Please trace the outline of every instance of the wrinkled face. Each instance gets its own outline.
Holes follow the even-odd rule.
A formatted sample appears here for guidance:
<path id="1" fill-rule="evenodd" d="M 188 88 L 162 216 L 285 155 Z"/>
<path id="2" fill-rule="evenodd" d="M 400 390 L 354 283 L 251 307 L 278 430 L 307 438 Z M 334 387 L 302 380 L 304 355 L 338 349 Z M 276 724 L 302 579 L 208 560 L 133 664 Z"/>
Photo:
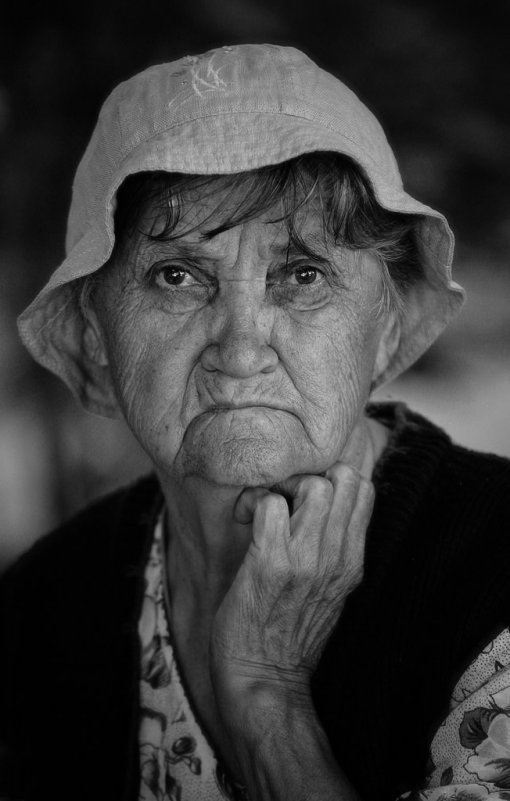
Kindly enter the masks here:
<path id="1" fill-rule="evenodd" d="M 309 208 L 300 226 L 301 237 L 314 254 L 313 258 L 291 247 L 285 223 L 271 222 L 278 214 L 265 215 L 207 239 L 203 234 L 223 222 L 213 214 L 220 198 L 213 195 L 202 201 L 190 200 L 175 232 L 183 236 L 169 241 L 155 241 L 136 233 L 106 270 L 96 301 L 96 323 L 103 359 L 107 361 L 117 400 L 129 426 L 153 461 L 158 472 L 179 481 L 195 476 L 220 485 L 269 485 L 292 474 L 323 471 L 339 458 L 363 411 L 377 363 L 386 359 L 386 333 L 391 321 L 377 312 L 382 287 L 379 264 L 373 255 L 325 245 L 322 219 Z"/>

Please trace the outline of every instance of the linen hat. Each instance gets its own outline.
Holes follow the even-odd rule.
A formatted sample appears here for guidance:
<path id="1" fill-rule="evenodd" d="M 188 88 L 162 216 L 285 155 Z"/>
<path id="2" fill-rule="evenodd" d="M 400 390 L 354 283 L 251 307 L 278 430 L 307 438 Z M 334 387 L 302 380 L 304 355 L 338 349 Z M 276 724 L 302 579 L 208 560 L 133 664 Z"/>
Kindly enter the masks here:
<path id="1" fill-rule="evenodd" d="M 128 175 L 142 171 L 165 171 L 208 175 L 237 173 L 279 163 L 308 152 L 334 151 L 352 158 L 366 175 L 381 207 L 403 214 L 421 215 L 415 230 L 425 278 L 412 288 L 403 320 L 399 347 L 378 384 L 394 379 L 425 351 L 462 306 L 464 291 L 450 279 L 454 237 L 443 215 L 417 201 L 404 191 L 396 160 L 378 121 L 350 89 L 295 48 L 263 44 L 245 44 L 213 50 L 149 68 L 119 85 L 104 102 L 92 137 L 76 172 L 66 238 L 66 258 L 28 308 L 21 315 L 18 322 L 21 339 L 37 361 L 62 378 L 79 400 L 85 401 L 85 387 L 91 372 L 84 367 L 82 342 L 84 323 L 73 281 L 100 269 L 110 257 L 114 243 L 114 216 L 117 189 Z"/>

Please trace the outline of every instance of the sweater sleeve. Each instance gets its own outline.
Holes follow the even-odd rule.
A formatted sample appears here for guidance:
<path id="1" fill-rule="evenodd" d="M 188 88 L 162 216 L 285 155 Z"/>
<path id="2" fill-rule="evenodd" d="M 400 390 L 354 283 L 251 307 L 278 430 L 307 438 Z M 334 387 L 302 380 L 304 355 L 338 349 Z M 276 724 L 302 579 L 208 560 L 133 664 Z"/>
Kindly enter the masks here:
<path id="1" fill-rule="evenodd" d="M 446 801 L 451 798 L 457 801 L 484 801 L 488 799 L 504 799 L 510 801 L 510 630 L 506 628 L 482 650 L 461 677 L 454 689 L 450 701 L 449 712 L 433 738 L 430 751 L 430 771 L 424 788 L 407 792 L 400 796 L 398 801 Z"/>

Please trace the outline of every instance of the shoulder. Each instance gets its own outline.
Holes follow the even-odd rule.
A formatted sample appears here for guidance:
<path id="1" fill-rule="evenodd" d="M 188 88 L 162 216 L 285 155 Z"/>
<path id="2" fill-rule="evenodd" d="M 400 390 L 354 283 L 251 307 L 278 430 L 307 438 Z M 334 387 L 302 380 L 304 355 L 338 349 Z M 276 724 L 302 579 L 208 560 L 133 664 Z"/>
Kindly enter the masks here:
<path id="1" fill-rule="evenodd" d="M 464 666 L 497 633 L 510 624 L 510 460 L 493 454 L 474 451 L 452 442 L 449 436 L 436 425 L 403 407 L 399 427 L 392 444 L 394 451 L 390 453 L 378 479 L 382 485 L 381 519 L 383 524 L 376 557 L 387 559 L 398 573 L 403 592 L 413 607 L 421 609 L 424 628 L 437 633 L 443 630 L 445 653 L 458 647 L 457 664 Z"/>
<path id="2" fill-rule="evenodd" d="M 47 606 L 52 597 L 71 597 L 95 584 L 99 592 L 101 579 L 114 564 L 136 562 L 143 548 L 144 534 L 160 500 L 159 486 L 154 475 L 149 475 L 133 484 L 102 497 L 41 538 L 8 569 L 0 581 L 0 598 L 3 606 L 12 609 L 16 615 L 27 602 L 34 614 L 34 600 L 38 598 L 41 608 Z"/>
<path id="3" fill-rule="evenodd" d="M 434 498 L 437 513 L 445 513 L 450 506 L 458 509 L 460 504 L 490 516 L 496 511 L 510 510 L 510 460 L 494 454 L 474 451 L 452 441 L 448 434 L 435 424 L 400 403 L 372 404 L 368 411 L 391 430 L 389 444 L 374 479 L 383 492 L 396 488 L 401 495 L 410 494 L 416 509 L 422 499 L 428 503 Z"/>
<path id="4" fill-rule="evenodd" d="M 437 426 L 400 404 L 384 404 L 377 414 L 393 429 L 390 444 L 373 477 L 377 492 L 366 557 L 366 567 L 379 577 L 384 570 L 399 578 L 412 596 L 421 593 L 431 602 L 431 597 L 452 608 L 452 592 L 465 611 L 475 602 L 488 609 L 487 599 L 490 595 L 503 616 L 495 622 L 503 628 L 510 619 L 510 536 L 510 461 L 497 455 L 473 451 L 452 442 L 449 436 Z"/>
<path id="5" fill-rule="evenodd" d="M 144 559 L 152 538 L 153 527 L 162 502 L 157 480 L 151 475 L 133 485 L 117 491 L 97 501 L 42 538 L 5 572 L 0 582 L 0 640 L 3 658 L 0 662 L 0 687 L 31 684 L 30 674 L 33 652 L 44 656 L 37 663 L 50 682 L 53 673 L 62 680 L 66 672 L 70 677 L 83 671 L 85 664 L 92 671 L 98 653 L 107 654 L 122 635 L 127 625 L 133 625 L 143 590 Z"/>
<path id="6" fill-rule="evenodd" d="M 150 476 L 133 485 L 117 491 L 97 501 L 42 538 L 4 573 L 0 583 L 0 752 L 22 755 L 21 779 L 44 781 L 51 766 L 47 756 L 51 745 L 62 740 L 62 732 L 71 731 L 72 753 L 79 755 L 82 765 L 92 760 L 98 715 L 105 731 L 132 731 L 132 698 L 136 697 L 135 682 L 138 647 L 137 626 L 144 590 L 144 561 L 162 501 L 156 477 Z M 45 721 L 45 744 L 38 742 L 35 752 L 27 720 Z M 71 775 L 75 767 L 72 755 L 63 773 Z M 29 762 L 34 768 L 30 777 L 25 774 Z M 119 749 L 125 749 L 122 737 Z"/>
<path id="7" fill-rule="evenodd" d="M 151 474 L 142 478 L 134 483 L 123 487 L 97 499 L 65 521 L 55 529 L 44 535 L 20 557 L 11 569 L 15 572 L 28 569 L 32 566 L 48 556 L 52 556 L 55 551 L 66 551 L 71 552 L 79 548 L 82 556 L 84 551 L 95 548 L 98 544 L 105 545 L 113 534 L 122 519 L 128 514 L 134 514 L 139 517 L 144 515 L 158 495 L 158 485 L 155 476 Z"/>
<path id="8" fill-rule="evenodd" d="M 510 521 L 510 460 L 494 454 L 475 451 L 454 443 L 450 443 L 438 465 L 430 490 L 431 502 L 438 503 L 438 509 L 448 520 L 447 515 L 454 515 L 457 525 L 472 529 L 475 523 L 497 526 L 499 532 L 507 541 Z M 505 523 L 505 528 L 500 527 Z"/>

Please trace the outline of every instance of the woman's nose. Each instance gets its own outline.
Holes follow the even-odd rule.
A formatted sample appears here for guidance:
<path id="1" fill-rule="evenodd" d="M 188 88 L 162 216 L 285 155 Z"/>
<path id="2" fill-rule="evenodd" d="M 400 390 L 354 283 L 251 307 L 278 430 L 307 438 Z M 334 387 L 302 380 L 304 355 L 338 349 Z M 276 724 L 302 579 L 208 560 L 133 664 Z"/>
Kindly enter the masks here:
<path id="1" fill-rule="evenodd" d="M 266 373 L 271 372 L 276 368 L 278 361 L 278 354 L 268 343 L 271 331 L 271 324 L 264 309 L 255 309 L 254 304 L 250 305 L 245 302 L 240 302 L 229 309 L 222 321 L 212 342 L 204 349 L 201 361 L 204 368 L 210 371 L 220 371 L 232 377 L 245 378 L 253 376 L 261 372 Z"/>

